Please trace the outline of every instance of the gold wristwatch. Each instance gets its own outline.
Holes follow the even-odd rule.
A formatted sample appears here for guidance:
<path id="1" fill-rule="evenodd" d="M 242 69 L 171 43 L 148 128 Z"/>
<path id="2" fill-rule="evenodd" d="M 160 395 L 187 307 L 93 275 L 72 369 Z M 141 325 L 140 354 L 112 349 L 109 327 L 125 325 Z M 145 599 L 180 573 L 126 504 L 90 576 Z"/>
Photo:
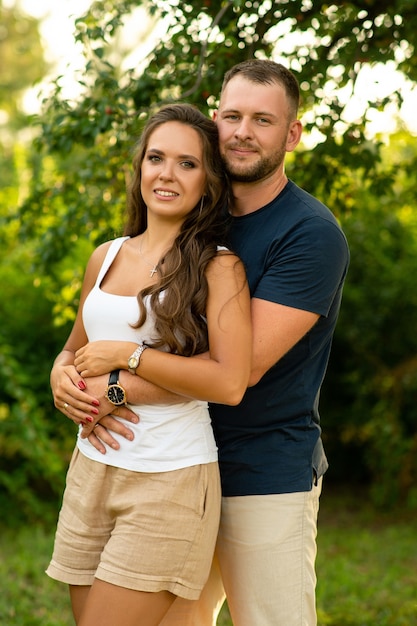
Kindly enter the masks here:
<path id="1" fill-rule="evenodd" d="M 110 374 L 107 388 L 105 392 L 105 396 L 112 404 L 116 406 L 120 406 L 126 404 L 126 392 L 124 388 L 120 385 L 118 379 L 120 370 L 113 370 Z"/>
<path id="2" fill-rule="evenodd" d="M 138 346 L 129 358 L 127 364 L 128 362 L 128 370 L 130 374 L 135 375 L 136 373 L 136 369 L 138 368 L 140 361 L 141 356 L 146 348 L 149 347 L 145 344 L 143 343 L 138 345 Z"/>

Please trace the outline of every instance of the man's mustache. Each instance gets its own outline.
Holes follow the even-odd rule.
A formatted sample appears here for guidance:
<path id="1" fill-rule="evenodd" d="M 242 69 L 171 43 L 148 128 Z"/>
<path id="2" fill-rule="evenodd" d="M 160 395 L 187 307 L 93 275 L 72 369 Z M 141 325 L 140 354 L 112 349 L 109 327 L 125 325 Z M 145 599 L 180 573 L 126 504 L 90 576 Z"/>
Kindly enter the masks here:
<path id="1" fill-rule="evenodd" d="M 229 144 L 225 144 L 225 148 L 230 149 L 247 149 L 253 151 L 257 151 L 257 147 L 251 144 L 245 143 L 227 143 Z"/>

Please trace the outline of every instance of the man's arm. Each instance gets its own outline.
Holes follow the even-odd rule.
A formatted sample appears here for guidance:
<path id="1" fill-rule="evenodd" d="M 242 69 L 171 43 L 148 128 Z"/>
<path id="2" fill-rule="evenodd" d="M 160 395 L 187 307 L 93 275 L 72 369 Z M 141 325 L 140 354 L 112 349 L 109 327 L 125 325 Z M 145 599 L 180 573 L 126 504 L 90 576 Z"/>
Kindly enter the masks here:
<path id="1" fill-rule="evenodd" d="M 99 403 L 97 416 L 95 416 L 94 423 L 88 423 L 82 428 L 81 438 L 88 438 L 89 442 L 101 453 L 105 455 L 106 449 L 103 443 L 117 450 L 120 446 L 110 433 L 116 433 L 132 441 L 135 435 L 119 418 L 135 424 L 141 419 L 126 406 L 117 407 L 113 405 L 103 396 L 107 385 L 109 374 L 100 376 L 84 379 L 89 396 L 93 396 Z M 170 392 L 144 380 L 137 375 L 133 376 L 126 371 L 120 371 L 119 378 L 120 384 L 125 388 L 127 398 L 130 404 L 172 404 L 184 402 L 183 397 Z"/>
<path id="2" fill-rule="evenodd" d="M 318 321 L 319 315 L 311 312 L 286 306 L 257 298 L 252 298 L 251 305 L 253 340 L 252 365 L 249 386 L 255 385 L 269 369 L 287 353 Z"/>
<path id="3" fill-rule="evenodd" d="M 112 431 L 130 440 L 134 437 L 133 433 L 123 422 L 111 416 L 115 416 L 131 423 L 138 423 L 139 417 L 126 406 L 116 407 L 108 401 L 104 394 L 108 383 L 109 374 L 87 378 L 83 378 L 79 375 L 74 366 L 63 363 L 57 360 L 51 373 L 51 385 L 53 393 L 55 406 L 77 425 L 84 424 L 81 436 L 89 438 L 90 443 L 101 452 L 105 454 L 105 448 L 99 439 L 116 450 L 120 446 L 108 431 Z M 145 403 L 149 404 L 164 403 L 171 404 L 183 402 L 184 398 L 143 380 L 138 376 L 133 376 L 127 372 L 120 372 L 120 383 L 125 387 L 129 402 L 133 404 Z M 102 428 L 96 427 L 99 421 Z"/>

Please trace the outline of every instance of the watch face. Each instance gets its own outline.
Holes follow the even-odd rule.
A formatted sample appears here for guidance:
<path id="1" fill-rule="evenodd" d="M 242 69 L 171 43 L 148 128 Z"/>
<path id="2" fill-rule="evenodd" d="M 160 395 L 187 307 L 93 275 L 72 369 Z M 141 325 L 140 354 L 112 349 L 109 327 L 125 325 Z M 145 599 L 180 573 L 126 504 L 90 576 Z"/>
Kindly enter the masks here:
<path id="1" fill-rule="evenodd" d="M 123 389 L 120 385 L 115 384 L 109 386 L 107 390 L 107 397 L 109 401 L 115 405 L 120 405 L 125 403 L 125 393 Z"/>
<path id="2" fill-rule="evenodd" d="M 130 357 L 128 361 L 128 367 L 131 369 L 135 369 L 138 367 L 139 359 L 138 357 Z"/>

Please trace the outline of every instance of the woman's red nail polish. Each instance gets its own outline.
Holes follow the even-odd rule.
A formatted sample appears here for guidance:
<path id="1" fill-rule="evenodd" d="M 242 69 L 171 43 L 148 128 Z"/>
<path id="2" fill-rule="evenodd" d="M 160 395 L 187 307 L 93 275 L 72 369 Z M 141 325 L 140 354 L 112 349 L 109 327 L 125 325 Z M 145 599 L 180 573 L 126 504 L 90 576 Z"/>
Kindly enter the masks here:
<path id="1" fill-rule="evenodd" d="M 84 390 L 86 389 L 86 383 L 85 385 L 84 381 L 79 381 L 78 384 L 79 389 Z"/>
<path id="2" fill-rule="evenodd" d="M 86 420 L 91 423 L 95 421 L 94 420 L 92 417 L 88 416 L 87 418 L 86 416 Z"/>
<path id="3" fill-rule="evenodd" d="M 98 406 L 100 405 L 99 401 L 94 399 L 92 402 L 92 403 L 94 406 Z"/>
<path id="4" fill-rule="evenodd" d="M 98 409 L 94 408 L 91 408 L 91 412 L 96 415 L 99 413 Z"/>

